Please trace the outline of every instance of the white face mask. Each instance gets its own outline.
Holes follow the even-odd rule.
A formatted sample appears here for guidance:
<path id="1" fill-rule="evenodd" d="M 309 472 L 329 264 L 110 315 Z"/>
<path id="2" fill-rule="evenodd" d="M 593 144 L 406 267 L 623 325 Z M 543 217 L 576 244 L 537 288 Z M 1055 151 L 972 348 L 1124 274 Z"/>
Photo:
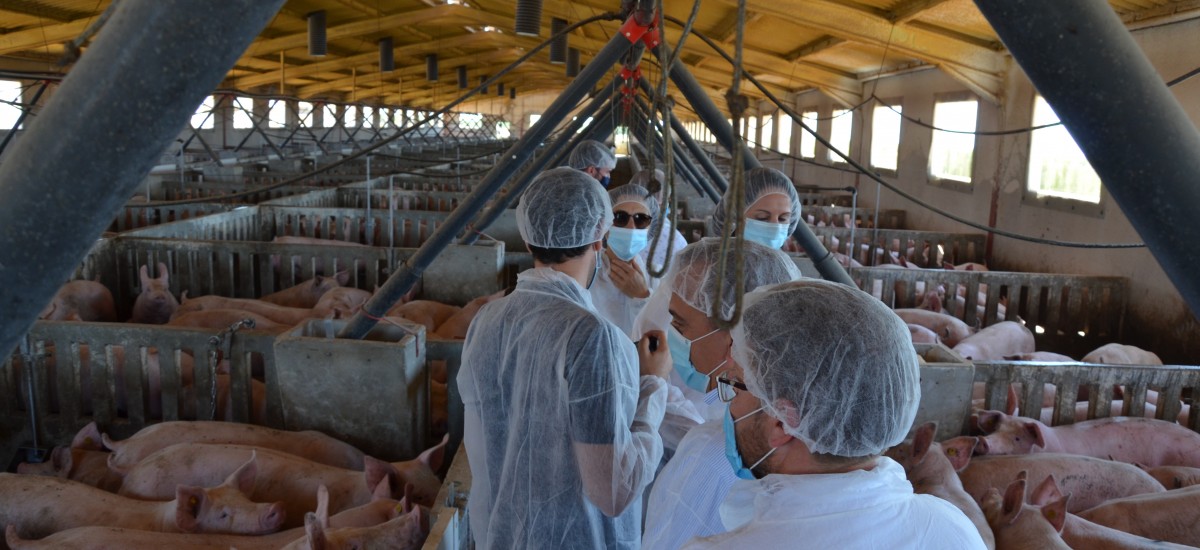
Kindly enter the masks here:
<path id="1" fill-rule="evenodd" d="M 620 227 L 614 227 L 609 230 L 607 242 L 608 246 L 618 258 L 624 261 L 628 261 L 640 253 L 648 244 L 648 229 L 631 229 Z"/>

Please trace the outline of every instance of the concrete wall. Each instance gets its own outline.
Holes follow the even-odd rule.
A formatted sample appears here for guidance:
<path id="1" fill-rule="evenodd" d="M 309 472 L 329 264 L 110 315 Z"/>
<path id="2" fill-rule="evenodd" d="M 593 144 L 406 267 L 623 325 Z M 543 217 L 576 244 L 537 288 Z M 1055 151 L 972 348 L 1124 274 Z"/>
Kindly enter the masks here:
<path id="1" fill-rule="evenodd" d="M 972 186 L 936 186 L 927 175 L 927 159 L 932 131 L 906 121 L 902 127 L 898 170 L 884 179 L 929 203 L 976 222 L 987 223 L 993 207 L 998 228 L 1049 239 L 1098 243 L 1141 242 L 1117 204 L 1104 191 L 1099 209 L 1048 206 L 1025 198 L 1030 134 L 1001 137 L 977 136 Z M 1132 287 L 1125 327 L 1126 343 L 1151 348 L 1169 362 L 1200 364 L 1200 325 L 1148 250 L 1091 250 L 1050 246 L 997 237 L 992 241 L 991 266 L 1007 270 L 1121 276 L 1130 278 Z M 930 230 L 971 232 L 975 230 L 926 210 L 886 190 L 877 198 L 876 183 L 865 177 L 799 163 L 790 171 L 796 182 L 824 185 L 859 184 L 863 202 L 907 210 L 909 227 Z M 940 95 L 965 92 L 965 87 L 938 70 L 928 70 L 866 82 L 867 92 L 902 104 L 904 114 L 930 123 L 935 101 Z M 1178 46 L 1193 43 L 1200 32 L 1200 19 L 1135 31 L 1134 36 L 1165 82 L 1200 65 L 1200 50 Z M 1014 62 L 1007 77 L 1004 104 L 1000 106 L 981 101 L 977 128 L 984 130 L 1030 127 L 1035 89 Z M 853 156 L 866 165 L 870 144 L 871 104 L 855 113 Z M 1193 122 L 1200 121 L 1200 78 L 1182 83 L 1171 89 Z M 805 93 L 793 98 L 797 110 L 815 108 L 826 118 L 837 104 L 819 93 Z M 795 128 L 791 152 L 798 155 L 800 129 Z M 820 121 L 819 132 L 828 138 L 831 122 Z M 817 160 L 825 160 L 825 149 L 818 144 Z"/>

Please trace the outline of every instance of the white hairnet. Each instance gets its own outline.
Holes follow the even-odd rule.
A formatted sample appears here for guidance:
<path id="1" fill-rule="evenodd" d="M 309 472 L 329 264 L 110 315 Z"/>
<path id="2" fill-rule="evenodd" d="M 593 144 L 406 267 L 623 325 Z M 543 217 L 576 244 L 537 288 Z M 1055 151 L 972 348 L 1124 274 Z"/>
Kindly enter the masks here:
<path id="1" fill-rule="evenodd" d="M 630 183 L 640 185 L 648 189 L 655 187 L 661 190 L 666 181 L 664 172 L 660 169 L 644 169 L 639 171 L 632 176 Z M 658 182 L 657 185 L 652 185 L 651 180 Z"/>
<path id="2" fill-rule="evenodd" d="M 590 244 L 600 240 L 612 225 L 612 206 L 604 189 L 593 177 L 572 168 L 562 167 L 548 170 L 538 175 L 520 198 L 516 212 L 517 224 L 520 235 L 527 244 L 544 248 L 574 248 Z"/>
<path id="3" fill-rule="evenodd" d="M 594 140 L 584 140 L 569 155 L 568 166 L 580 170 L 585 170 L 589 167 L 612 169 L 616 167 L 616 158 L 606 145 Z"/>
<path id="4" fill-rule="evenodd" d="M 792 206 L 789 224 L 789 234 L 794 232 L 801 220 L 801 207 L 798 195 L 793 184 L 789 178 L 778 170 L 769 168 L 755 168 L 746 171 L 744 188 L 745 194 L 745 205 L 747 209 L 762 197 L 774 193 L 781 193 L 786 195 L 790 200 Z M 707 234 L 711 236 L 719 236 L 734 229 L 732 224 L 727 226 L 725 218 L 725 207 L 728 202 L 733 200 L 732 194 L 732 186 L 725 193 L 708 221 Z"/>
<path id="5" fill-rule="evenodd" d="M 649 215 L 653 218 L 657 216 L 659 208 L 659 201 L 653 197 L 645 187 L 631 183 L 607 191 L 614 210 L 620 204 L 626 202 L 637 202 L 643 204 L 649 211 Z"/>
<path id="6" fill-rule="evenodd" d="M 743 369 L 744 380 L 750 392 L 763 400 L 767 413 L 782 421 L 787 432 L 805 443 L 811 451 L 849 458 L 875 455 L 903 440 L 915 418 L 920 398 L 918 360 L 905 323 L 879 300 L 855 288 L 822 280 L 808 279 L 758 289 L 746 296 L 742 319 L 731 332 L 733 357 Z"/>
<path id="7" fill-rule="evenodd" d="M 674 259 L 666 279 L 672 292 L 689 305 L 711 317 L 713 303 L 719 299 L 721 317 L 729 319 L 735 307 L 736 256 L 731 249 L 723 259 L 720 253 L 721 239 L 709 237 L 703 239 L 684 248 Z M 744 293 L 760 287 L 795 280 L 801 277 L 800 271 L 793 260 L 780 250 L 772 249 L 750 241 L 745 241 L 743 253 Z M 717 276 L 724 273 L 721 288 L 717 286 Z"/>

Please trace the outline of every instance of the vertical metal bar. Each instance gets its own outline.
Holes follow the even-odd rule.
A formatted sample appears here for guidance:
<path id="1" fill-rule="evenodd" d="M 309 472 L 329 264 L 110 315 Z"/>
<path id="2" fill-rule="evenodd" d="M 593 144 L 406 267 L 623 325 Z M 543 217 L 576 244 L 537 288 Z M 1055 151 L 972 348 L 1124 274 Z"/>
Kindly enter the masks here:
<path id="1" fill-rule="evenodd" d="M 1074 137 L 1108 190 L 1193 311 L 1200 312 L 1200 252 L 1188 238 L 1200 232 L 1200 219 L 1195 212 L 1200 203 L 1200 154 L 1200 134 L 1108 3 L 1077 0 L 1042 2 L 1034 0 L 975 0 L 979 8 L 1013 56 Z"/>
<path id="2" fill-rule="evenodd" d="M 123 0 L 80 61 L 73 68 L 0 169 L 0 304 L 4 304 L 0 325 L 0 356 L 7 357 L 63 280 L 65 281 L 153 165 L 166 144 L 177 136 L 204 96 L 213 90 L 253 39 L 278 10 L 285 0 L 229 0 L 215 3 L 155 0 Z M 71 185 L 50 185 L 46 182 L 67 182 Z"/>
<path id="3" fill-rule="evenodd" d="M 631 39 L 619 33 L 613 36 L 581 73 L 544 112 L 542 118 L 515 144 L 506 151 L 503 161 L 489 172 L 472 192 L 421 247 L 400 267 L 351 320 L 337 336 L 345 338 L 363 338 L 376 322 L 373 318 L 381 318 L 391 306 L 412 288 L 426 268 L 470 221 L 519 167 L 532 155 L 536 144 L 541 143 L 587 93 L 631 47 Z M 630 18 L 643 17 L 643 13 Z"/>

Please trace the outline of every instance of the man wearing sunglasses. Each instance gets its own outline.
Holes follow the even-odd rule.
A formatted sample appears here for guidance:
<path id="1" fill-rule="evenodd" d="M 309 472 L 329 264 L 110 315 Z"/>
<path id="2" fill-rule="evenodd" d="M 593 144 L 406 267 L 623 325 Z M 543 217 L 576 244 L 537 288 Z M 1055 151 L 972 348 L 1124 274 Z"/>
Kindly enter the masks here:
<path id="1" fill-rule="evenodd" d="M 568 159 L 568 166 L 584 172 L 596 179 L 607 190 L 611 180 L 611 172 L 616 166 L 616 157 L 604 143 L 593 140 L 584 140 L 571 153 Z"/>
<path id="2" fill-rule="evenodd" d="M 605 318 L 615 324 L 633 339 L 638 337 L 633 332 L 633 324 L 659 280 L 649 276 L 639 254 L 649 243 L 649 227 L 659 204 L 646 189 L 638 185 L 628 184 L 608 191 L 612 206 L 613 222 L 605 240 L 605 245 L 595 283 L 589 290 L 595 307 Z"/>
<path id="3" fill-rule="evenodd" d="M 689 542 L 684 549 L 749 548 L 760 550 L 797 547 L 846 548 L 985 549 L 978 531 L 960 510 L 936 496 L 915 494 L 902 466 L 881 454 L 889 447 L 901 442 L 914 421 L 920 399 L 918 360 L 904 322 L 878 300 L 855 288 L 820 280 L 804 280 L 762 288 L 746 296 L 742 318 L 731 332 L 734 361 L 739 368 L 721 380 L 720 396 L 730 404 L 723 422 L 725 469 L 738 477 L 719 507 L 725 533 Z"/>

